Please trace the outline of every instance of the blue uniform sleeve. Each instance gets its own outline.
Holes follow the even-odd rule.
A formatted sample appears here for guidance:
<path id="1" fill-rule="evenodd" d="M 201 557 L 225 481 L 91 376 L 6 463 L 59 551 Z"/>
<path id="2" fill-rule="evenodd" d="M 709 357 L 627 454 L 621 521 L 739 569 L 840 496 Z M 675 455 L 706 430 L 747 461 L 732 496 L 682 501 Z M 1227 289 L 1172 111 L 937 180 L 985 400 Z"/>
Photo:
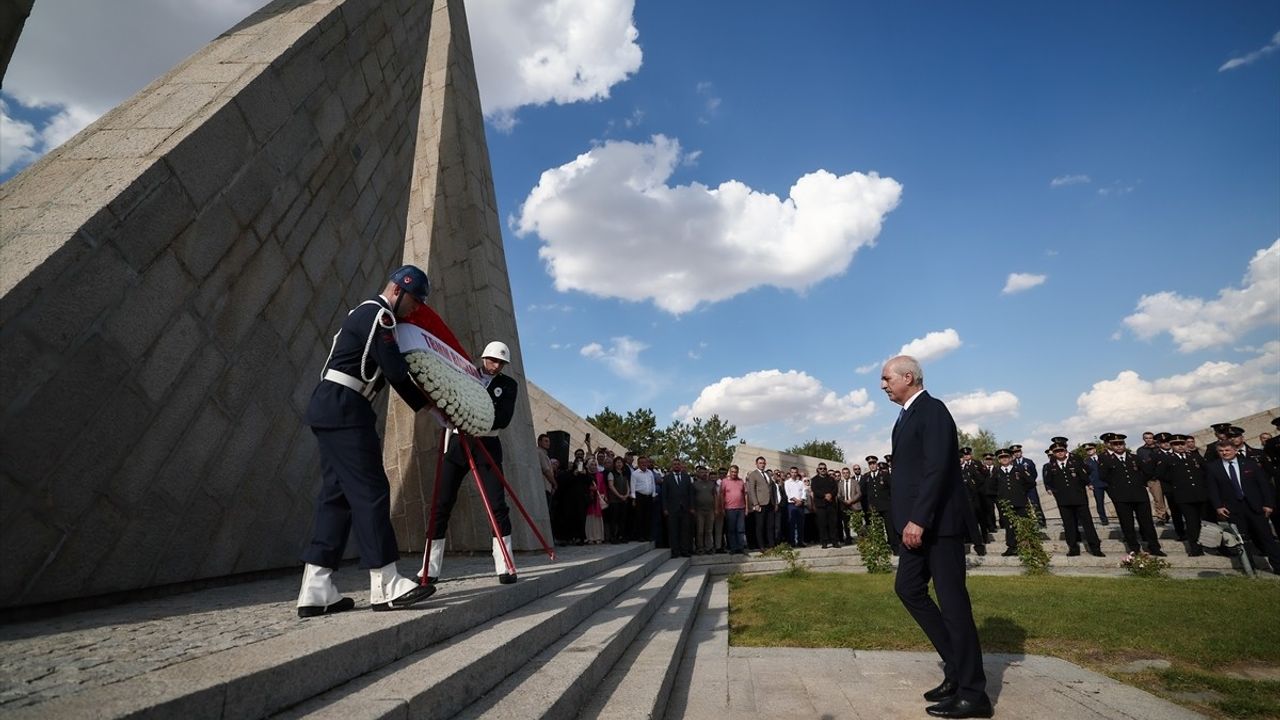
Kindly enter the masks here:
<path id="1" fill-rule="evenodd" d="M 372 344 L 371 353 L 387 381 L 415 412 L 424 408 L 429 403 L 425 393 L 410 376 L 409 367 L 400 350 L 393 328 L 380 325 Z"/>

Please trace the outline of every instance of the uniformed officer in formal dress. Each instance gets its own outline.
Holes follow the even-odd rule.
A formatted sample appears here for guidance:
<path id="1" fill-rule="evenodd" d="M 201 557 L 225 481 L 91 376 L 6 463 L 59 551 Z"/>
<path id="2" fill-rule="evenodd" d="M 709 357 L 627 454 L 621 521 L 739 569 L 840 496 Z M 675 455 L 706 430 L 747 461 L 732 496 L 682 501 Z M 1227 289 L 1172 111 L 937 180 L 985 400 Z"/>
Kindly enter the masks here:
<path id="1" fill-rule="evenodd" d="M 463 444 L 467 443 L 479 472 L 488 502 L 502 536 L 491 540 L 495 573 L 502 584 L 516 583 L 517 575 L 506 566 L 505 557 L 512 554 L 512 528 L 503 485 L 489 459 L 501 467 L 503 451 L 498 432 L 508 426 L 514 414 L 519 383 L 501 372 L 510 362 L 510 350 L 505 343 L 494 341 L 485 346 L 480 366 L 481 376 L 494 406 L 494 423 L 489 431 L 478 436 L 464 435 L 452 430 L 446 434 L 447 446 L 441 472 L 439 494 L 432 511 L 433 537 L 425 571 L 427 583 L 434 584 L 439 578 L 442 567 L 449 519 L 462 483 L 470 471 L 468 456 Z M 489 452 L 487 458 L 481 446 Z"/>
<path id="2" fill-rule="evenodd" d="M 1168 462 L 1173 456 L 1172 440 L 1177 436 L 1172 433 L 1162 431 L 1154 434 L 1153 440 L 1157 449 L 1150 460 L 1151 466 L 1162 493 L 1164 504 L 1169 520 L 1173 526 L 1177 541 L 1186 542 L 1186 519 L 1178 504 L 1175 489 L 1164 477 L 1162 465 Z"/>
<path id="3" fill-rule="evenodd" d="M 1228 422 L 1222 422 L 1211 425 L 1211 429 L 1214 431 L 1216 440 L 1207 445 L 1203 453 L 1204 460 L 1215 460 L 1219 458 L 1217 448 L 1219 444 L 1229 442 L 1229 435 L 1232 425 Z"/>
<path id="4" fill-rule="evenodd" d="M 1105 557 L 1091 515 L 1088 500 L 1090 489 L 1090 471 L 1079 458 L 1068 453 L 1066 438 L 1054 438 L 1063 442 L 1053 444 L 1049 449 L 1051 459 L 1045 466 L 1043 475 L 1046 488 L 1053 496 L 1059 508 L 1064 528 L 1065 537 L 1068 545 L 1068 556 L 1080 556 L 1080 537 L 1082 532 L 1089 553 L 1096 557 Z"/>
<path id="5" fill-rule="evenodd" d="M 1186 452 L 1187 435 L 1177 434 L 1170 439 L 1171 450 L 1169 454 L 1161 458 L 1158 464 L 1158 472 L 1161 480 L 1168 488 L 1176 503 L 1177 513 L 1182 519 L 1189 556 L 1200 556 L 1205 554 L 1200 543 L 1201 521 L 1206 517 L 1205 506 L 1209 499 L 1207 483 L 1203 473 L 1202 460 L 1198 455 Z"/>
<path id="6" fill-rule="evenodd" d="M 981 465 L 972 458 L 972 448 L 963 446 L 960 450 L 961 458 L 961 473 L 968 495 L 970 504 L 977 521 L 978 538 L 971 540 L 978 555 L 986 555 L 985 545 L 989 537 L 994 531 L 986 522 L 985 508 L 987 476 Z"/>
<path id="7" fill-rule="evenodd" d="M 382 293 L 361 303 L 344 318 L 307 409 L 305 420 L 317 438 L 323 480 L 317 500 L 312 538 L 303 553 L 304 575 L 297 603 L 299 617 L 311 617 L 352 609 L 354 601 L 339 594 L 330 577 L 341 561 L 349 534 L 354 534 L 359 553 L 359 568 L 370 570 L 370 606 L 375 610 L 406 608 L 428 597 L 434 591 L 400 575 L 395 564 L 400 554 L 390 519 L 389 484 L 382 462 L 382 444 L 375 427 L 376 417 L 371 401 L 388 382 L 415 412 L 432 405 L 423 390 L 414 382 L 395 338 L 395 324 L 427 300 L 429 285 L 424 271 L 409 264 L 394 271 Z"/>
<path id="8" fill-rule="evenodd" d="M 900 538 L 891 519 L 892 500 L 891 495 L 891 475 L 889 471 L 882 468 L 876 456 L 867 456 L 868 472 L 864 474 L 865 484 L 863 496 L 866 500 L 869 511 L 880 516 L 885 525 L 887 539 L 894 554 L 898 554 Z"/>
<path id="9" fill-rule="evenodd" d="M 1115 509 L 1127 549 L 1131 552 L 1139 551 L 1138 532 L 1152 555 L 1163 556 L 1156 534 L 1145 477 L 1138 465 L 1137 455 L 1127 450 L 1125 434 L 1105 433 L 1100 438 L 1108 449 L 1099 457 L 1099 476 L 1107 485 L 1107 492 Z M 1138 527 L 1135 533 L 1135 519 Z"/>
<path id="10" fill-rule="evenodd" d="M 1035 480 L 1025 471 L 1025 466 L 1014 464 L 1014 452 L 1008 448 L 1001 448 L 996 452 L 997 466 L 993 468 L 988 481 L 989 492 L 994 495 L 997 501 L 1007 501 L 1017 514 L 1030 516 L 1029 491 L 1034 488 Z M 999 525 L 1005 529 L 1006 549 L 1002 556 L 1010 557 L 1017 555 L 1017 541 L 1013 518 L 1007 516 L 1002 510 Z"/>
<path id="11" fill-rule="evenodd" d="M 1035 483 L 1038 478 L 1035 462 L 1023 455 L 1023 447 L 1019 444 L 1014 444 L 1008 448 L 1012 455 L 1012 465 L 1022 468 L 1032 481 L 1032 485 L 1028 492 L 1028 499 L 1030 504 L 1034 509 L 1040 527 L 1046 527 L 1047 523 Z"/>

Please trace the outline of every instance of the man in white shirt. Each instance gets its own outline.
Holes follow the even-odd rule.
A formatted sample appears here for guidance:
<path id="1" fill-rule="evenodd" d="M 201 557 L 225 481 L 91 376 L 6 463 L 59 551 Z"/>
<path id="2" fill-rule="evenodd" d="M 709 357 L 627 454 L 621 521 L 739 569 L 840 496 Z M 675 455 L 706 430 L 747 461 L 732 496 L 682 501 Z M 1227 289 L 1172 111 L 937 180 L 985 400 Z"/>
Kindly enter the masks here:
<path id="1" fill-rule="evenodd" d="M 790 470 L 790 474 L 784 485 L 785 492 L 788 499 L 788 522 L 789 542 L 792 548 L 804 547 L 805 512 L 809 499 L 808 488 L 800 474 L 798 467 L 792 466 Z"/>
<path id="2" fill-rule="evenodd" d="M 651 458 L 642 454 L 638 459 L 638 466 L 631 474 L 631 487 L 633 507 L 630 534 L 632 540 L 647 542 L 653 539 L 656 521 L 655 508 L 653 501 L 657 486 L 657 474 L 653 471 Z"/>

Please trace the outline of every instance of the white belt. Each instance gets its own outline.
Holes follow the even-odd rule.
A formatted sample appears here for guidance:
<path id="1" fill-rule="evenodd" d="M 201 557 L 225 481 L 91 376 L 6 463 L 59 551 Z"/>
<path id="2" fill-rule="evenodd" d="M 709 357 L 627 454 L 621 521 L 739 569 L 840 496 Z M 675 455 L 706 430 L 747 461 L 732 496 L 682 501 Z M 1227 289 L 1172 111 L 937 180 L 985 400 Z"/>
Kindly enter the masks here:
<path id="1" fill-rule="evenodd" d="M 486 432 L 476 433 L 467 433 L 471 437 L 498 437 L 500 430 L 491 430 Z M 450 434 L 455 435 L 460 431 L 456 428 L 450 428 Z"/>
<path id="2" fill-rule="evenodd" d="M 355 391 L 361 395 L 367 400 L 371 400 L 376 394 L 375 383 L 364 383 L 359 379 L 353 376 L 334 369 L 330 369 L 325 371 L 323 379 L 346 387 Z"/>

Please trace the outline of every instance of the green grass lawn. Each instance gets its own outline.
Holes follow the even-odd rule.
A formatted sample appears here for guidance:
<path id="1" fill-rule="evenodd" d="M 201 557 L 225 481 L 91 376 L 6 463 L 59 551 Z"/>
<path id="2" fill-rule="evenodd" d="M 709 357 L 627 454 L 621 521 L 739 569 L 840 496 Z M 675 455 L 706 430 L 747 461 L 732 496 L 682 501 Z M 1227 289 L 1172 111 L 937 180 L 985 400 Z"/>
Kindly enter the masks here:
<path id="1" fill-rule="evenodd" d="M 986 652 L 1042 654 L 1064 658 L 1207 713 L 1222 717 L 1280 717 L 1280 681 L 1232 680 L 1226 673 L 1250 667 L 1280 668 L 1280 583 L 1240 578 L 1169 580 L 1043 576 L 970 576 L 968 583 L 983 647 Z M 893 575 L 810 573 L 795 578 L 778 575 L 730 578 L 730 643 L 739 646 L 842 647 L 869 650 L 928 650 L 932 647 L 893 593 Z M 1115 668 L 1134 659 L 1168 659 L 1174 667 L 1164 672 L 1118 673 Z"/>

